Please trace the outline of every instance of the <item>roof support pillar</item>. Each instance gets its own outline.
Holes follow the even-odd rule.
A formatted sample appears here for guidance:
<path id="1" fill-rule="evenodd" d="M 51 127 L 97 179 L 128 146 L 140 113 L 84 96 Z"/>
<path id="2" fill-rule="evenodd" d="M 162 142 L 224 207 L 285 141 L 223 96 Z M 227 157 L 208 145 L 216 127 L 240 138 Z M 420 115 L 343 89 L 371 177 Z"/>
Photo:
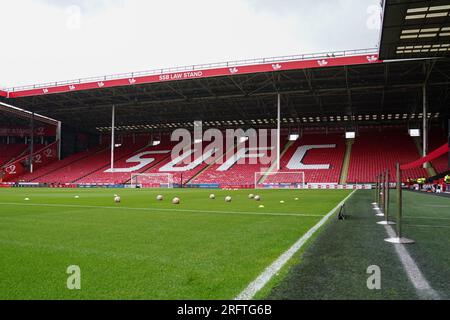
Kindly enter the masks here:
<path id="1" fill-rule="evenodd" d="M 30 150 L 29 163 L 29 167 L 30 173 L 33 173 L 34 169 L 33 167 L 34 151 L 34 111 L 31 116 L 30 123 Z"/>
<path id="2" fill-rule="evenodd" d="M 115 105 L 113 105 L 112 108 L 112 115 L 111 134 L 111 172 L 114 172 L 114 160 L 115 142 Z"/>
<path id="3" fill-rule="evenodd" d="M 281 167 L 281 164 L 280 160 L 281 156 L 281 96 L 282 95 L 278 94 L 277 99 L 277 171 L 280 171 Z"/>
<path id="4" fill-rule="evenodd" d="M 424 84 L 422 88 L 423 106 L 423 136 L 422 134 L 423 140 L 423 152 L 422 156 L 424 157 L 427 155 L 428 151 L 428 121 L 427 100 L 427 96 L 426 85 Z M 430 163 L 424 163 L 423 167 L 428 169 L 429 164 Z"/>
<path id="5" fill-rule="evenodd" d="M 56 130 L 56 134 L 57 148 L 58 148 L 57 152 L 58 156 L 58 160 L 61 160 L 61 150 L 62 144 L 61 139 L 62 133 L 61 135 L 62 125 L 61 121 L 58 121 L 57 127 Z"/>

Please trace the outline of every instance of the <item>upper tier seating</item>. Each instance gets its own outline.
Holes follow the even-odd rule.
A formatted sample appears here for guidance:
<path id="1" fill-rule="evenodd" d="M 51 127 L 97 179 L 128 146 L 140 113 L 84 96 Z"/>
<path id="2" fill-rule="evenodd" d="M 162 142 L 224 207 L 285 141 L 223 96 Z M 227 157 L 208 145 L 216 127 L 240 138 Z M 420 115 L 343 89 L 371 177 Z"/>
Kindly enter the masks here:
<path id="1" fill-rule="evenodd" d="M 15 159 L 25 152 L 28 147 L 29 149 L 29 145 L 21 144 L 0 144 L 0 166 L 2 166 L 8 163 L 12 160 Z"/>
<path id="2" fill-rule="evenodd" d="M 101 151 L 107 148 L 104 146 L 98 146 L 79 153 L 74 154 L 60 161 L 54 162 L 37 170 L 32 173 L 27 173 L 19 178 L 21 181 L 32 182 L 48 182 L 46 176 L 50 174 L 59 170 L 65 170 L 65 168 L 69 166 L 73 163 L 80 161 L 82 159 L 90 157 L 100 151 Z"/>

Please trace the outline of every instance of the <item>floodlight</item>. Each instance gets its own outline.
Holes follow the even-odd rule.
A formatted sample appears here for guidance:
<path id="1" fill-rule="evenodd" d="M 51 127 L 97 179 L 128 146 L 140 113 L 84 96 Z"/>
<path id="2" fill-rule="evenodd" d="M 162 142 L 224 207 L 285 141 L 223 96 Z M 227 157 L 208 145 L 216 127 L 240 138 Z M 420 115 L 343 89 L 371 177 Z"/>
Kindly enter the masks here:
<path id="1" fill-rule="evenodd" d="M 421 136 L 420 129 L 409 129 L 409 135 L 412 137 L 419 137 Z"/>
<path id="2" fill-rule="evenodd" d="M 356 135 L 357 134 L 353 131 L 348 131 L 347 133 L 346 131 L 345 137 L 346 135 L 346 139 L 355 139 Z"/>

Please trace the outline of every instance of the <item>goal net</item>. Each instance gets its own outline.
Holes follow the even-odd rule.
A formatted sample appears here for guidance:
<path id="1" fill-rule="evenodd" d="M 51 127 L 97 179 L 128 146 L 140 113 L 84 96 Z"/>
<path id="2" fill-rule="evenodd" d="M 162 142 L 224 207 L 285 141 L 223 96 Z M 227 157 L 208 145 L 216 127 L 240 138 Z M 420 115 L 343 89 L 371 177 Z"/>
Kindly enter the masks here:
<path id="1" fill-rule="evenodd" d="M 279 188 L 294 189 L 303 188 L 305 185 L 305 176 L 304 172 L 255 172 L 255 189 L 274 188 L 281 189 Z"/>
<path id="2" fill-rule="evenodd" d="M 173 175 L 168 173 L 140 173 L 136 174 L 131 174 L 131 181 L 130 179 L 131 188 L 173 188 L 174 183 L 173 182 Z"/>

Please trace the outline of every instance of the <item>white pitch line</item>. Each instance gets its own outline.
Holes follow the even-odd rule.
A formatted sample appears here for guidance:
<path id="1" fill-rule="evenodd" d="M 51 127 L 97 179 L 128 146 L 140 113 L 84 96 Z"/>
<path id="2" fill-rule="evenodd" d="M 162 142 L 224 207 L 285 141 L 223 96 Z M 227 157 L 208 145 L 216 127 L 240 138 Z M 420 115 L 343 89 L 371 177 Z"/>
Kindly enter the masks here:
<path id="1" fill-rule="evenodd" d="M 439 295 L 430 285 L 414 260 L 410 255 L 404 244 L 394 244 L 394 247 L 397 254 L 411 283 L 412 283 L 415 288 L 418 295 L 421 299 L 431 299 L 435 300 L 440 299 Z M 390 238 L 396 238 L 397 235 L 393 228 L 389 225 L 384 225 L 385 229 L 387 233 Z M 381 211 L 379 209 L 375 209 L 376 213 Z"/>
<path id="2" fill-rule="evenodd" d="M 404 245 L 400 244 L 395 244 L 394 246 L 397 254 L 406 272 L 408 277 L 415 288 L 417 293 L 421 299 L 431 299 L 435 300 L 440 299 L 439 295 L 430 285 L 414 260 L 410 255 L 408 251 Z M 388 225 L 384 228 L 391 239 L 397 237 L 396 233 L 392 227 Z"/>
<path id="3" fill-rule="evenodd" d="M 303 246 L 320 227 L 325 224 L 330 217 L 358 190 L 355 190 L 349 195 L 334 208 L 326 215 L 313 227 L 299 239 L 298 238 L 297 242 L 286 251 L 269 266 L 253 281 L 234 299 L 237 300 L 250 300 L 278 273 L 281 269 Z"/>
<path id="4" fill-rule="evenodd" d="M 223 211 L 201 210 L 179 209 L 148 208 L 127 207 L 117 206 L 99 206 L 77 205 L 55 204 L 41 204 L 19 203 L 0 203 L 0 205 L 22 206 L 41 207 L 51 207 L 74 208 L 99 209 L 114 209 L 142 211 L 150 211 L 173 212 L 200 213 L 226 214 L 249 215 L 272 216 L 281 216 L 304 217 L 323 217 L 323 215 L 305 214 L 286 213 L 262 212 L 255 212 Z"/>

